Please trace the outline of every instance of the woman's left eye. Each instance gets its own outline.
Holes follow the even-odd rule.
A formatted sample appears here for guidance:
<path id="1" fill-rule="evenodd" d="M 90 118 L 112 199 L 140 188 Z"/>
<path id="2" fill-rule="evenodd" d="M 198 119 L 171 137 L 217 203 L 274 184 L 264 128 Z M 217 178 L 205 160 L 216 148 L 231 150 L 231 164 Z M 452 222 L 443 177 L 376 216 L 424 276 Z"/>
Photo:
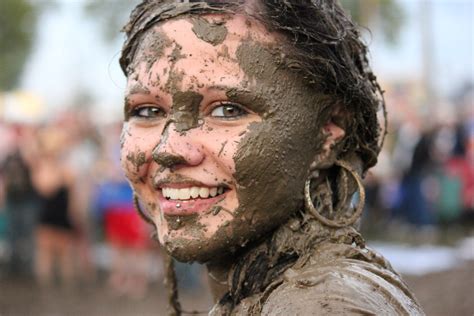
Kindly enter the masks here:
<path id="1" fill-rule="evenodd" d="M 210 116 L 213 117 L 227 119 L 235 119 L 239 118 L 248 114 L 248 112 L 244 109 L 240 105 L 232 103 L 221 103 L 221 104 L 217 106 L 211 111 Z"/>

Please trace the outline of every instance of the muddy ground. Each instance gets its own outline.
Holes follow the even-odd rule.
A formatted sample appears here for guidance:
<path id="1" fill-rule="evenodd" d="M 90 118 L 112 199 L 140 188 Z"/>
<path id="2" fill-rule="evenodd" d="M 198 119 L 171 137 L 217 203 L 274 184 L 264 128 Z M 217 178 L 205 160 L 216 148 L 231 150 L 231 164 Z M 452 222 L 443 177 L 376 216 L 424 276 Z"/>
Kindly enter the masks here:
<path id="1" fill-rule="evenodd" d="M 141 298 L 131 298 L 113 295 L 102 286 L 83 286 L 78 290 L 59 289 L 41 290 L 28 280 L 13 280 L 4 276 L 0 281 L 0 316 L 19 315 L 36 315 L 40 316 L 71 315 L 101 316 L 106 315 L 123 316 L 134 315 L 166 315 L 165 308 L 165 291 L 158 281 L 152 284 L 146 296 Z M 474 315 L 474 261 L 470 261 L 462 266 L 447 271 L 432 273 L 421 276 L 405 276 L 406 280 L 423 306 L 427 315 L 440 316 L 448 315 L 453 316 Z M 206 311 L 212 303 L 206 288 L 197 288 L 181 292 L 181 301 L 185 309 Z"/>
<path id="2" fill-rule="evenodd" d="M 450 270 L 428 274 L 421 276 L 405 276 L 405 280 L 414 292 L 418 300 L 423 307 L 427 315 L 438 316 L 470 316 L 474 315 L 474 261 L 470 261 L 459 267 Z"/>

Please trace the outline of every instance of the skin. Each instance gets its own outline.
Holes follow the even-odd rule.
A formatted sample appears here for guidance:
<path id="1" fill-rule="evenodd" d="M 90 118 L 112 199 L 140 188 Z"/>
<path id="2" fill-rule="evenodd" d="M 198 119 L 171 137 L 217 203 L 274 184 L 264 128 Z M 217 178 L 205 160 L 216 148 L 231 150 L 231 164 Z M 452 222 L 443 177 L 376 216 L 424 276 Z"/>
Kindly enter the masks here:
<path id="1" fill-rule="evenodd" d="M 126 116 L 122 136 L 122 165 L 129 180 L 156 226 L 160 243 L 178 260 L 207 262 L 214 280 L 225 279 L 227 270 L 222 257 L 235 253 L 240 249 L 283 223 L 291 213 L 302 206 L 304 182 L 314 161 L 328 160 L 331 149 L 344 135 L 344 130 L 331 121 L 331 112 L 323 102 L 324 98 L 304 85 L 304 80 L 284 67 L 278 36 L 269 32 L 259 23 L 238 15 L 229 16 L 214 14 L 201 16 L 207 23 L 205 28 L 196 27 L 196 19 L 181 17 L 164 21 L 148 31 L 143 38 L 132 65 L 128 79 L 125 109 Z M 181 188 L 190 186 L 223 187 L 226 192 L 214 198 L 185 201 L 168 201 L 163 198 L 163 188 Z M 221 37 L 213 41 L 199 33 L 200 29 L 217 30 Z M 213 23 L 219 26 L 214 28 L 207 25 Z M 220 290 L 216 288 L 215 295 L 219 296 Z"/>

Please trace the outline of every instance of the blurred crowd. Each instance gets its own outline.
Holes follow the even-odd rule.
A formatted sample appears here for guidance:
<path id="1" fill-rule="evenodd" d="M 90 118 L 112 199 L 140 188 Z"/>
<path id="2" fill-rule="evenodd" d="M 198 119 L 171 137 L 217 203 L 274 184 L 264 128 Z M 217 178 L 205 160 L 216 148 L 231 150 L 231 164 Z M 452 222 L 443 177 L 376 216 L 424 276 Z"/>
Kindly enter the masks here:
<path id="1" fill-rule="evenodd" d="M 0 122 L 1 145 L 0 152 L 0 275 L 8 277 L 34 278 L 39 285 L 47 287 L 58 286 L 72 288 L 80 284 L 91 284 L 96 282 L 101 269 L 105 266 L 108 271 L 104 281 L 116 295 L 143 296 L 147 288 L 154 258 L 158 252 L 150 238 L 151 228 L 141 220 L 134 210 L 132 199 L 133 193 L 121 172 L 119 154 L 121 122 L 97 126 L 85 112 L 65 111 L 44 124 L 30 124 Z M 160 265 L 160 261 L 153 265 L 155 276 Z"/>
<path id="2" fill-rule="evenodd" d="M 445 228 L 464 226 L 469 232 L 474 226 L 474 94 L 472 85 L 467 85 L 448 101 L 436 104 L 429 104 L 416 110 L 408 97 L 407 86 L 402 86 L 391 90 L 386 96 L 389 107 L 390 122 L 386 141 L 377 166 L 368 174 L 365 181 L 367 194 L 366 210 L 363 224 L 365 231 L 374 232 L 380 236 L 387 233 L 390 227 L 402 234 L 409 233 L 413 235 L 429 232 L 434 233 Z M 436 242 L 436 236 L 431 235 L 432 241 Z"/>
<path id="3" fill-rule="evenodd" d="M 0 263 L 0 277 L 17 277 L 34 278 L 39 285 L 48 287 L 61 285 L 67 287 L 101 282 L 113 293 L 120 296 L 142 297 L 146 292 L 151 280 L 163 277 L 159 247 L 151 238 L 152 229 L 135 212 L 132 198 L 133 194 L 121 171 L 119 154 L 121 123 L 95 124 L 86 111 L 66 110 L 45 123 L 37 124 L 0 121 Z M 474 227 L 474 126 L 473 91 L 472 86 L 445 108 L 452 109 L 439 115 L 431 115 L 429 110 L 423 115 L 409 115 L 410 111 L 406 104 L 406 91 L 394 89 L 387 95 L 391 120 L 385 145 L 377 166 L 367 174 L 365 181 L 367 196 L 363 227 L 382 236 L 389 227 L 409 227 L 414 231 L 425 231 L 461 223 Z M 199 284 L 199 269 L 195 267 L 178 267 L 191 287 Z"/>

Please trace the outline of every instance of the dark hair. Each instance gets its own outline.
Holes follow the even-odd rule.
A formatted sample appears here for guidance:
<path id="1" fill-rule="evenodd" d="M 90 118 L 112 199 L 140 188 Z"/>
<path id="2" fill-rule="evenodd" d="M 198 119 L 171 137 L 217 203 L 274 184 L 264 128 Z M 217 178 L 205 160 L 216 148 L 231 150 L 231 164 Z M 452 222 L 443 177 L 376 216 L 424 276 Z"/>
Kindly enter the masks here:
<path id="1" fill-rule="evenodd" d="M 381 107 L 385 113 L 385 105 L 381 89 L 369 66 L 367 58 L 367 46 L 362 42 L 359 30 L 335 0 L 320 0 L 286 1 L 270 0 L 261 2 L 262 7 L 261 20 L 270 29 L 285 35 L 293 48 L 289 57 L 293 60 L 292 67 L 303 74 L 309 84 L 313 86 L 320 92 L 333 98 L 335 103 L 342 107 L 342 112 L 347 111 L 345 128 L 347 137 L 339 156 L 356 152 L 362 161 L 364 171 L 371 167 L 375 164 L 382 145 L 381 128 L 376 114 Z"/>
<path id="2" fill-rule="evenodd" d="M 132 11 L 129 23 L 123 28 L 127 36 L 120 60 L 121 68 L 127 75 L 129 66 L 133 60 L 140 36 L 148 29 L 159 21 L 171 18 L 179 14 L 221 12 L 240 12 L 247 7 L 247 13 L 261 22 L 270 30 L 286 36 L 288 43 L 288 67 L 302 74 L 308 84 L 329 97 L 344 111 L 346 138 L 340 151 L 339 157 L 354 153 L 360 157 L 364 172 L 375 164 L 383 143 L 382 130 L 377 117 L 378 110 L 383 109 L 385 125 L 386 121 L 385 105 L 382 91 L 368 64 L 366 45 L 362 42 L 359 30 L 335 0 L 301 0 L 297 1 L 275 0 L 240 1 L 193 1 L 145 0 Z M 176 4 L 181 2 L 185 9 L 172 11 Z"/>

